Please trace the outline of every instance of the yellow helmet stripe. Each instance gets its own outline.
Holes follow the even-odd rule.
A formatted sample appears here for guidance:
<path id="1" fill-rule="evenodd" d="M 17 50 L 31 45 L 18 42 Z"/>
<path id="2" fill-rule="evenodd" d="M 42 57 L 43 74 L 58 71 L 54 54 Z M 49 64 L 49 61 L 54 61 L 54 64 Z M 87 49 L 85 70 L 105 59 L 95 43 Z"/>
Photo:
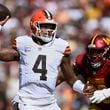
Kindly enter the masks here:
<path id="1" fill-rule="evenodd" d="M 93 38 L 91 42 L 92 46 L 98 34 L 96 34 Z"/>
<path id="2" fill-rule="evenodd" d="M 104 42 L 108 45 L 110 45 L 110 38 L 103 38 Z"/>

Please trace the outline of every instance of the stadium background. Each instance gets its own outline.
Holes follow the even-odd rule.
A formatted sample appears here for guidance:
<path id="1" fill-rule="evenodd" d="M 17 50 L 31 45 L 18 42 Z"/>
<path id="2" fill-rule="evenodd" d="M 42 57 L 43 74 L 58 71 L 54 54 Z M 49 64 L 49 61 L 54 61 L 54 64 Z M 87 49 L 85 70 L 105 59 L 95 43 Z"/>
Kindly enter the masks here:
<path id="1" fill-rule="evenodd" d="M 69 41 L 72 51 L 71 57 L 71 61 L 75 60 L 76 55 L 83 51 L 84 51 L 87 42 L 91 35 L 92 35 L 98 32 L 103 32 L 109 34 L 110 30 L 110 0 L 0 0 L 0 3 L 5 5 L 8 7 L 12 14 L 12 18 L 4 25 L 2 32 L 0 32 L 0 47 L 11 47 L 11 43 L 14 38 L 21 35 L 27 34 L 30 32 L 29 27 L 29 22 L 31 14 L 38 8 L 45 8 L 52 12 L 53 15 L 55 15 L 56 20 L 58 23 L 58 31 L 57 35 L 60 37 Z M 19 74 L 18 69 L 18 63 L 14 62 L 7 63 L 1 62 L 0 63 L 0 110 L 12 110 L 11 101 L 18 89 L 18 78 Z M 69 86 L 65 83 L 56 88 L 55 95 L 58 101 L 58 104 L 61 106 L 62 110 L 87 110 L 88 100 L 81 95 L 73 93 Z"/>

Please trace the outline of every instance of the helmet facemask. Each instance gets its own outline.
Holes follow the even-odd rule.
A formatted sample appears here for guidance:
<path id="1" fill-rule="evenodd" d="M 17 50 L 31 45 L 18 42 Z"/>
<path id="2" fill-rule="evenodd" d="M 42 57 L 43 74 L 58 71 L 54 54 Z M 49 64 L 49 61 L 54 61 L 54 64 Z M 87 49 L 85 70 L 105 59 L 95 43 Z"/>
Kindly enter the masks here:
<path id="1" fill-rule="evenodd" d="M 110 45 L 109 47 L 110 43 L 110 38 L 108 36 L 101 34 L 99 34 L 92 37 L 92 38 L 87 46 L 87 54 L 88 62 L 91 66 L 91 67 L 96 69 L 97 68 L 98 68 L 103 65 L 108 58 L 110 49 Z"/>
<path id="2" fill-rule="evenodd" d="M 105 57 L 106 53 L 106 50 L 104 49 L 97 49 L 91 48 L 93 49 L 88 49 L 88 55 L 87 53 L 88 60 L 92 68 L 96 68 L 94 69 L 101 67 L 99 66 L 103 65 L 106 59 L 106 55 Z"/>
<path id="3" fill-rule="evenodd" d="M 57 28 L 57 24 L 55 23 L 36 23 L 34 27 L 36 28 L 36 32 L 35 32 L 34 36 L 39 38 L 40 39 L 44 42 L 48 42 L 52 41 L 55 37 Z"/>

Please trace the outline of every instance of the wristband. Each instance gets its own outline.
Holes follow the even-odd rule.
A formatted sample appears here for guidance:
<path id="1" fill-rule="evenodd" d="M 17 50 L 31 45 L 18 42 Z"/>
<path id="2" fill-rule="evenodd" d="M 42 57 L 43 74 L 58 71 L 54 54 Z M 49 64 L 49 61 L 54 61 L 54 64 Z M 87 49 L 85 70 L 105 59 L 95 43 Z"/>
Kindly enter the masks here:
<path id="1" fill-rule="evenodd" d="M 83 82 L 80 81 L 82 80 L 76 80 L 74 84 L 73 85 L 73 90 L 74 90 L 80 93 L 83 93 L 84 86 Z"/>

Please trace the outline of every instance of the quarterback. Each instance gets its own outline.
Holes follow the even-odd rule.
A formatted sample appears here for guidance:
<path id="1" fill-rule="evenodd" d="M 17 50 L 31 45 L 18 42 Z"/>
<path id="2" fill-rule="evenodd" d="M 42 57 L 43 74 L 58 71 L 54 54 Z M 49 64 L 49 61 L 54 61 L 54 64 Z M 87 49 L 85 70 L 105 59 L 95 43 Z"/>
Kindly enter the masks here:
<path id="1" fill-rule="evenodd" d="M 85 81 L 89 81 L 92 85 L 93 84 L 96 90 L 93 95 L 93 96 L 89 98 L 91 102 L 89 106 L 89 110 L 110 110 L 110 58 L 109 60 L 110 52 L 110 40 L 109 36 L 102 34 L 98 34 L 94 36 L 93 36 L 88 44 L 86 49 L 86 53 L 79 54 L 76 58 L 76 60 L 74 66 L 74 70 L 77 75 L 82 75 Z"/>
<path id="2" fill-rule="evenodd" d="M 60 110 L 60 109 L 56 103 L 56 101 L 53 94 L 55 87 L 58 74 L 59 68 L 60 67 L 64 73 L 64 75 L 68 84 L 75 90 L 81 93 L 86 92 L 88 92 L 88 88 L 87 90 L 88 85 L 84 85 L 80 80 L 79 81 L 71 68 L 69 61 L 69 56 L 71 52 L 68 42 L 63 40 L 59 38 L 56 38 L 57 24 L 53 18 L 52 14 L 49 11 L 40 9 L 35 12 L 32 16 L 30 21 L 30 25 L 32 33 L 30 36 L 26 35 L 17 37 L 13 42 L 12 49 L 6 49 L 8 48 L 0 49 L 0 60 L 8 62 L 9 61 L 18 61 L 19 63 L 19 80 L 20 78 L 19 85 L 19 90 L 17 94 L 14 98 L 13 101 L 15 109 L 24 110 Z"/>

